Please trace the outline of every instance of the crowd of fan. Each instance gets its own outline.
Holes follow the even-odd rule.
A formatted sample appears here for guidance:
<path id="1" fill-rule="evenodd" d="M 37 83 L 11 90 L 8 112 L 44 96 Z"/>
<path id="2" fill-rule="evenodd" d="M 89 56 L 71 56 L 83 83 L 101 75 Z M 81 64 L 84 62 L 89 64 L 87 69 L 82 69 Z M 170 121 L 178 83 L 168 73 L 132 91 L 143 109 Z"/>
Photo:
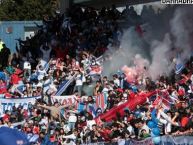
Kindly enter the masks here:
<path id="1" fill-rule="evenodd" d="M 90 65 L 102 65 L 95 59 L 103 54 L 108 48 L 109 42 L 113 46 L 118 46 L 122 32 L 119 21 L 124 19 L 127 24 L 136 26 L 144 22 L 143 17 L 147 18 L 144 11 L 141 16 L 136 13 L 133 7 L 127 7 L 121 14 L 113 5 L 111 9 L 102 8 L 101 12 L 91 8 L 84 8 L 84 12 L 80 6 L 75 6 L 67 13 L 67 17 L 58 13 L 52 18 L 45 16 L 43 20 L 43 25 L 37 25 L 39 31 L 35 36 L 24 41 L 18 40 L 20 48 L 16 47 L 17 52 L 12 55 L 4 43 L 0 53 L 0 62 L 2 71 L 0 75 L 0 92 L 7 98 L 12 98 L 33 97 L 42 96 L 35 105 L 29 105 L 28 109 L 21 106 L 13 107 L 11 111 L 6 110 L 0 122 L 1 125 L 13 128 L 16 126 L 21 131 L 27 134 L 31 142 L 35 144 L 50 145 L 60 145 L 89 143 L 106 142 L 115 142 L 120 139 L 144 139 L 148 137 L 163 135 L 173 135 L 188 134 L 192 133 L 193 127 L 193 110 L 192 106 L 193 92 L 192 57 L 187 63 L 185 68 L 181 74 L 177 75 L 173 74 L 169 77 L 163 76 L 158 79 L 156 83 L 147 78 L 142 85 L 144 89 L 140 89 L 137 84 L 129 84 L 124 81 L 124 75 L 114 74 L 112 80 L 105 76 L 98 80 L 93 91 L 93 96 L 89 96 L 87 100 L 83 102 L 87 106 L 94 106 L 95 102 L 95 96 L 104 93 L 108 94 L 107 104 L 105 110 L 97 109 L 96 116 L 93 116 L 86 108 L 83 112 L 78 112 L 73 105 L 64 105 L 59 102 L 52 102 L 51 98 L 56 92 L 62 82 L 70 79 L 76 74 L 75 84 L 69 87 L 67 94 L 76 94 L 78 103 L 83 93 L 82 86 L 86 84 L 89 79 L 86 77 L 89 72 Z M 164 107 L 160 104 L 153 106 L 157 96 L 152 96 L 145 104 L 137 106 L 136 110 L 132 111 L 126 108 L 124 116 L 117 113 L 117 117 L 110 122 L 103 120 L 96 122 L 94 118 L 118 105 L 122 104 L 135 98 L 135 94 L 142 92 L 152 91 L 155 90 L 165 90 L 175 101 L 170 104 L 169 110 L 166 111 Z M 149 10 L 145 9 L 146 13 L 154 14 L 150 6 Z"/>

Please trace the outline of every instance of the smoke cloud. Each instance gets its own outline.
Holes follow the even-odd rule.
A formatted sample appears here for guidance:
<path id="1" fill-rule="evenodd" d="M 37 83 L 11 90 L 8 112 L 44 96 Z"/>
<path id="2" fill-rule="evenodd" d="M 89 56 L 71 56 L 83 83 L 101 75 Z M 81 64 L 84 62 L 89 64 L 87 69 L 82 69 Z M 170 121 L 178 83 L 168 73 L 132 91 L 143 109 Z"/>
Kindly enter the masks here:
<path id="1" fill-rule="evenodd" d="M 175 42 L 174 45 L 177 49 L 176 50 L 179 54 L 180 52 L 180 56 L 183 62 L 184 61 L 190 56 L 190 55 L 192 51 L 193 41 L 193 10 L 191 6 L 185 6 L 187 7 L 178 8 L 175 12 L 174 17 L 171 21 L 170 26 L 171 24 L 171 32 L 174 37 L 175 40 L 173 41 Z"/>
<path id="2" fill-rule="evenodd" d="M 153 50 L 152 50 L 151 54 L 152 58 L 152 62 L 148 70 L 150 77 L 154 80 L 160 75 L 166 74 L 167 76 L 169 72 L 170 72 L 172 68 L 170 66 L 171 63 L 168 58 L 168 53 L 170 50 L 172 46 L 171 47 L 172 42 L 171 42 L 169 34 L 166 34 L 163 41 L 162 42 L 158 41 L 153 41 L 151 46 Z"/>
<path id="3" fill-rule="evenodd" d="M 143 38 L 136 32 L 134 26 L 125 31 L 123 35 L 121 40 L 121 44 L 119 48 L 115 47 L 111 47 L 109 51 L 106 52 L 108 56 L 110 53 L 109 60 L 104 63 L 104 70 L 103 74 L 108 76 L 120 69 L 127 75 L 128 80 L 132 81 L 132 79 L 140 76 L 145 74 L 153 79 L 155 79 L 159 76 L 164 74 L 168 75 L 175 66 L 173 59 L 180 55 L 180 61 L 185 61 L 189 57 L 192 52 L 193 40 L 193 16 L 192 18 L 193 10 L 191 7 L 187 6 L 174 8 L 176 7 L 166 10 L 162 12 L 162 17 L 151 17 L 150 23 L 140 26 L 145 30 Z"/>

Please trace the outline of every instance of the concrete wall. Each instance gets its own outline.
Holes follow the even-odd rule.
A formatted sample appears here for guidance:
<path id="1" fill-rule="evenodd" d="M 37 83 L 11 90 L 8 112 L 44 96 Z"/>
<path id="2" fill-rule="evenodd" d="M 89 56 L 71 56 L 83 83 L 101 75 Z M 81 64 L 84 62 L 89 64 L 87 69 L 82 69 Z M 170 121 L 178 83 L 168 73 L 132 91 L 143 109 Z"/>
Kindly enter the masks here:
<path id="1" fill-rule="evenodd" d="M 7 47 L 11 49 L 12 52 L 15 52 L 16 42 L 18 41 L 14 40 L 20 38 L 23 40 L 25 39 L 25 34 L 30 34 L 25 32 L 28 31 L 32 31 L 37 29 L 35 23 L 34 25 L 34 21 L 1 21 L 0 24 L 0 37 L 6 45 Z M 39 24 L 43 23 L 40 21 L 39 21 L 35 21 Z"/>

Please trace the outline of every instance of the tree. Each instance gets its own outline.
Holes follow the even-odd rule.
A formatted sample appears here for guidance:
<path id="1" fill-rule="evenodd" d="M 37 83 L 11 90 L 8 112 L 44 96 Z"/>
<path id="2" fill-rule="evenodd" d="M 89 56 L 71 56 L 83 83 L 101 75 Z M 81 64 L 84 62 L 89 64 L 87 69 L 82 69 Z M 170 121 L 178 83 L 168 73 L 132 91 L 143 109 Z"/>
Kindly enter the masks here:
<path id="1" fill-rule="evenodd" d="M 20 20 L 18 21 L 27 20 L 42 20 L 43 16 L 46 15 L 52 15 L 53 12 L 57 9 L 58 9 L 58 0 L 2 0 L 0 4 L 0 21 L 5 21 Z"/>

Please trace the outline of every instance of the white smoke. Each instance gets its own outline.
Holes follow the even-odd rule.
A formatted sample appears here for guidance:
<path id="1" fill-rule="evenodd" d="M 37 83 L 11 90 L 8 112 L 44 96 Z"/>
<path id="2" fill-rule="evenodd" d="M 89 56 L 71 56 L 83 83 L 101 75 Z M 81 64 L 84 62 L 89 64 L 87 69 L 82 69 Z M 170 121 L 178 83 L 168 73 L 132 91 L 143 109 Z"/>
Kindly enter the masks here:
<path id="1" fill-rule="evenodd" d="M 188 56 L 189 57 L 192 52 L 192 48 L 193 38 L 193 19 L 192 15 L 193 13 L 193 9 L 185 7 L 180 7 L 175 10 L 174 14 L 172 10 L 165 13 L 166 18 L 159 18 L 154 21 L 153 19 L 153 24 L 155 24 L 155 21 L 157 20 L 156 25 L 154 25 L 150 24 L 149 27 L 153 29 L 146 30 L 142 39 L 138 34 L 133 27 L 125 31 L 121 40 L 121 47 L 116 49 L 115 53 L 111 54 L 111 60 L 105 63 L 104 72 L 105 75 L 109 75 L 112 73 L 116 73 L 116 71 L 124 66 L 124 71 L 132 69 L 132 73 L 133 72 L 139 71 L 135 68 L 139 68 L 147 67 L 149 76 L 153 79 L 155 79 L 159 76 L 164 74 L 168 75 L 174 67 L 174 63 L 172 61 L 175 56 L 176 58 L 179 53 L 184 62 Z M 137 63 L 134 62 L 136 55 L 140 58 Z M 126 69 L 125 65 L 130 67 Z M 144 29 L 147 29 L 146 25 Z"/>
<path id="2" fill-rule="evenodd" d="M 193 40 L 193 10 L 191 6 L 185 6 L 187 7 L 182 7 L 177 9 L 175 12 L 174 17 L 171 21 L 170 26 L 171 24 L 171 32 L 175 39 L 175 43 L 174 44 L 177 49 L 177 51 L 180 55 L 181 58 L 184 62 L 189 57 L 192 52 Z"/>
<path id="3" fill-rule="evenodd" d="M 152 44 L 153 51 L 151 53 L 152 58 L 152 62 L 150 66 L 149 65 L 149 69 L 148 71 L 152 79 L 154 80 L 160 75 L 167 74 L 167 76 L 170 71 L 171 71 L 171 66 L 170 68 L 171 63 L 168 58 L 168 56 L 167 54 L 170 50 L 172 46 L 171 47 L 172 42 L 171 42 L 169 34 L 166 34 L 164 40 L 161 42 L 157 41 L 153 41 Z"/>
<path id="4" fill-rule="evenodd" d="M 134 64 L 134 60 L 137 54 L 139 54 L 138 57 L 143 58 L 148 57 L 148 54 L 149 50 L 147 51 L 148 48 L 142 39 L 140 39 L 138 34 L 136 33 L 134 28 L 133 27 L 129 29 L 123 34 L 121 41 L 121 44 L 119 48 L 117 47 L 114 48 L 114 50 L 113 55 L 111 52 L 113 51 L 108 51 L 105 53 L 110 54 L 110 57 L 108 62 L 107 60 L 104 64 L 104 69 L 103 74 L 108 76 L 117 71 L 123 67 L 123 65 L 127 65 L 130 66 Z"/>

